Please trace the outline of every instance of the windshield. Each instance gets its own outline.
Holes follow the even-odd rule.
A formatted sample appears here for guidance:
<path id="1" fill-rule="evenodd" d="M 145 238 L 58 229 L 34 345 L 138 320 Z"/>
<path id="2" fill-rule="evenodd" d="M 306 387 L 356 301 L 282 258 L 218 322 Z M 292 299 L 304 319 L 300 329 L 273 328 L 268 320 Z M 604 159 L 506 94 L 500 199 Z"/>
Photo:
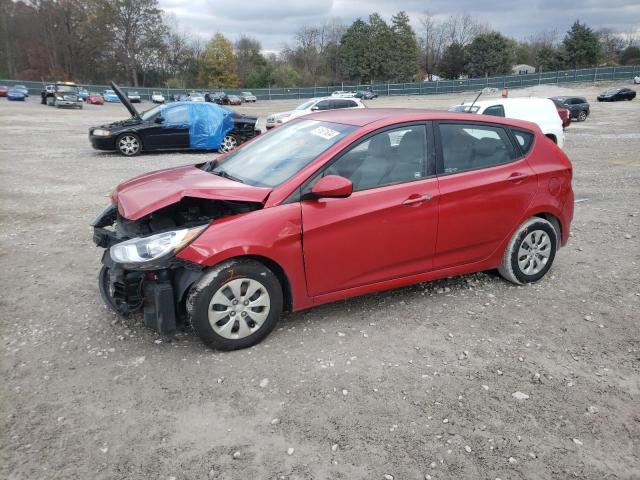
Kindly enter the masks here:
<path id="1" fill-rule="evenodd" d="M 104 93 L 107 95 L 115 95 L 115 92 L 112 90 L 106 90 Z"/>
<path id="2" fill-rule="evenodd" d="M 56 88 L 58 92 L 67 93 L 77 93 L 79 90 L 77 86 L 61 85 L 57 85 Z"/>
<path id="3" fill-rule="evenodd" d="M 153 116 L 157 114 L 163 106 L 164 105 L 158 105 L 142 113 L 140 116 L 143 120 L 150 120 Z"/>
<path id="4" fill-rule="evenodd" d="M 308 101 L 296 107 L 295 110 L 305 110 L 311 107 L 315 102 L 315 100 L 310 100 L 312 101 Z"/>
<path id="5" fill-rule="evenodd" d="M 241 94 L 246 96 L 250 96 L 253 94 L 250 92 L 243 92 Z"/>
<path id="6" fill-rule="evenodd" d="M 456 106 L 449 107 L 448 111 L 453 112 L 475 113 L 477 113 L 479 109 L 479 106 L 473 106 L 473 107 L 466 105 L 454 105 Z"/>
<path id="7" fill-rule="evenodd" d="M 230 154 L 215 167 L 211 172 L 228 176 L 250 185 L 264 187 L 274 187 L 288 180 L 322 153 L 357 128 L 353 126 L 312 120 L 302 120 L 286 124 L 258 138 L 244 147 Z"/>

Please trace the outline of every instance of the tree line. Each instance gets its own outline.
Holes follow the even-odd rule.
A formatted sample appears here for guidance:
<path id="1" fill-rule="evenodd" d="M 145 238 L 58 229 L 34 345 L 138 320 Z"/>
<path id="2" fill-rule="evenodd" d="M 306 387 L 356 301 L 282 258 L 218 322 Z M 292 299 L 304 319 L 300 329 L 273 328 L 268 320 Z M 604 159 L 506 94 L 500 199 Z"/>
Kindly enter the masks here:
<path id="1" fill-rule="evenodd" d="M 401 10 L 388 21 L 376 13 L 347 25 L 334 18 L 317 25 L 303 25 L 297 30 L 291 42 L 276 53 L 264 53 L 259 40 L 245 35 L 233 42 L 218 32 L 207 42 L 180 29 L 178 22 L 159 8 L 157 0 L 0 0 L 0 77 L 30 80 L 66 79 L 89 83 L 102 83 L 111 80 L 133 85 L 181 88 L 266 87 L 288 87 L 348 83 L 409 82 L 438 78 L 450 79 L 508 74 L 514 64 L 527 64 L 544 71 L 640 63 L 639 37 L 603 29 L 597 31 L 576 20 L 562 37 L 555 31 L 545 31 L 526 39 L 516 40 L 505 36 L 467 14 L 458 14 L 441 21 L 427 12 L 419 17 L 414 30 L 409 16 Z"/>

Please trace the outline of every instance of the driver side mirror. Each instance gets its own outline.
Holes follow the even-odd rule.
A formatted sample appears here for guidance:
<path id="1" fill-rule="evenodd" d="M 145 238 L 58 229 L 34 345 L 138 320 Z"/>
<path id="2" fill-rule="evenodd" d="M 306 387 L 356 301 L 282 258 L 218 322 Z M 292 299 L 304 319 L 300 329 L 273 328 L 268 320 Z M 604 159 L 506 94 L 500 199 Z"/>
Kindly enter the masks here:
<path id="1" fill-rule="evenodd" d="M 318 111 L 319 109 L 319 107 L 317 106 L 313 106 L 311 109 L 311 111 Z"/>
<path id="2" fill-rule="evenodd" d="M 336 175 L 328 175 L 318 180 L 313 186 L 311 190 L 311 194 L 312 198 L 345 198 L 350 196 L 353 191 L 353 185 L 351 181 L 344 177 Z"/>
<path id="3" fill-rule="evenodd" d="M 160 116 L 157 116 L 155 119 L 155 123 L 160 124 L 164 122 L 164 118 Z"/>

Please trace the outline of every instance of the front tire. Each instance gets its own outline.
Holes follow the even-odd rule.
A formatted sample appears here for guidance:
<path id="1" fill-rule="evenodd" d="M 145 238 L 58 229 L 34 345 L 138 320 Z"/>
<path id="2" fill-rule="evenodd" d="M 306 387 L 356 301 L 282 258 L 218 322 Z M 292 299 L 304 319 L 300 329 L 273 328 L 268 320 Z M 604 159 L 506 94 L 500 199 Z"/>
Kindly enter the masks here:
<path id="1" fill-rule="evenodd" d="M 116 147 L 119 152 L 123 155 L 128 156 L 135 156 L 139 154 L 142 150 L 142 144 L 140 138 L 136 134 L 130 133 L 124 133 L 117 138 L 116 143 Z"/>
<path id="2" fill-rule="evenodd" d="M 507 280 L 518 285 L 537 282 L 549 271 L 554 260 L 557 249 L 558 241 L 557 232 L 551 223 L 544 219 L 537 217 L 532 217 L 520 226 L 511 239 L 505 251 L 499 270 L 500 274 Z"/>
<path id="3" fill-rule="evenodd" d="M 187 299 L 187 308 L 194 330 L 204 343 L 215 349 L 224 350 L 234 350 L 250 347 L 262 341 L 274 328 L 282 311 L 283 301 L 282 287 L 276 275 L 262 263 L 252 260 L 232 260 L 209 269 L 191 289 Z"/>

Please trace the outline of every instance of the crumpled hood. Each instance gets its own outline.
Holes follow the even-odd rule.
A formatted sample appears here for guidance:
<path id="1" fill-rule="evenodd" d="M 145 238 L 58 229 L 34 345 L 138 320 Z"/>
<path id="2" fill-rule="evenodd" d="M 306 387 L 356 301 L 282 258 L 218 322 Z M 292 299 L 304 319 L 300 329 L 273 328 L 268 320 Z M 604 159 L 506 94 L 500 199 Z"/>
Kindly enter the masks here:
<path id="1" fill-rule="evenodd" d="M 185 197 L 201 198 L 215 200 L 242 201 L 264 203 L 272 189 L 252 186 L 224 178 L 202 170 L 194 165 L 172 168 L 141 175 L 118 185 L 112 199 L 117 202 L 119 214 L 130 220 L 137 220 L 159 209 L 178 202 Z"/>

